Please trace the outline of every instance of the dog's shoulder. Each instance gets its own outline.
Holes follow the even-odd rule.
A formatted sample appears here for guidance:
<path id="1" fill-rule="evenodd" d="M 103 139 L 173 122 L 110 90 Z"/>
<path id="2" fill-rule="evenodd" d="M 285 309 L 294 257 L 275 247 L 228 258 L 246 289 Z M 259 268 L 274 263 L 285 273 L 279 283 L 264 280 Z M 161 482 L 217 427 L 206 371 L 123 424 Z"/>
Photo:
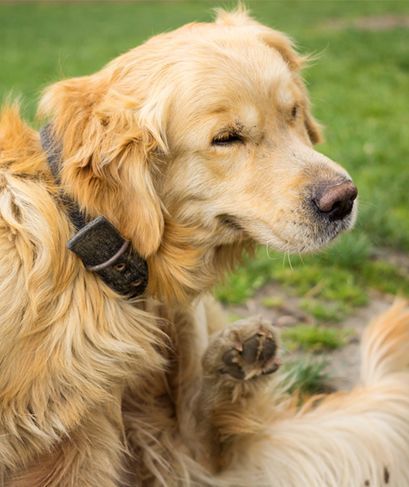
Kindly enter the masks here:
<path id="1" fill-rule="evenodd" d="M 0 113 L 0 171 L 3 175 L 5 172 L 17 176 L 36 177 L 43 176 L 47 171 L 47 166 L 44 153 L 41 147 L 39 133 L 32 128 L 21 118 L 19 107 L 17 103 L 11 105 L 7 105 L 1 108 Z"/>
<path id="2" fill-rule="evenodd" d="M 33 129 L 21 118 L 17 103 L 0 108 L 0 219 L 7 222 L 13 214 L 22 225 L 24 221 L 24 214 L 34 211 L 38 213 L 52 213 L 52 207 L 58 205 L 56 197 L 57 189 L 47 163 L 46 155 L 42 148 L 39 133 Z"/>

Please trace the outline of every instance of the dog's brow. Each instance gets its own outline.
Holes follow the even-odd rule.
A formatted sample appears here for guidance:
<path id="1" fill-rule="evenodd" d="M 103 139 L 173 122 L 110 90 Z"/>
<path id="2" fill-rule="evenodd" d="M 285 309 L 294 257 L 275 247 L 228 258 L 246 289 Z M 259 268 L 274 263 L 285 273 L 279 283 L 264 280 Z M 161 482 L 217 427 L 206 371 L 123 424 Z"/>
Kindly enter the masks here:
<path id="1" fill-rule="evenodd" d="M 289 86 L 282 83 L 277 90 L 277 100 L 280 105 L 289 106 L 294 103 L 295 99 L 294 95 Z"/>
<path id="2" fill-rule="evenodd" d="M 216 137 L 222 135 L 235 133 L 236 134 L 240 134 L 243 132 L 244 128 L 243 124 L 239 123 L 241 122 L 235 122 L 237 123 L 227 125 L 217 130 L 216 134 Z"/>
<path id="3" fill-rule="evenodd" d="M 256 126 L 259 122 L 259 113 L 257 109 L 254 105 L 250 104 L 245 104 L 247 105 L 242 106 L 240 110 L 240 122 L 236 121 L 237 124 L 241 126 L 241 129 L 244 129 L 244 125 L 248 127 L 252 127 Z"/>
<path id="4" fill-rule="evenodd" d="M 220 106 L 222 105 L 218 106 L 217 106 L 211 109 L 209 112 L 210 115 L 218 115 L 228 113 L 230 110 L 230 108 L 226 106 Z"/>

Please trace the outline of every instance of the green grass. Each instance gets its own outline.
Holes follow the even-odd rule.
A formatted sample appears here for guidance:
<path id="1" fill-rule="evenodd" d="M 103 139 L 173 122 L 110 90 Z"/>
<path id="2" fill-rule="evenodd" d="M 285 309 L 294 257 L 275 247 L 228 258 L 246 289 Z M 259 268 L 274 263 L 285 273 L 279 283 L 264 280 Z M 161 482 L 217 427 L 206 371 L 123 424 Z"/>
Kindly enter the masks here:
<path id="1" fill-rule="evenodd" d="M 303 325 L 305 324 L 291 327 L 283 331 L 282 336 L 283 343 L 285 348 L 290 351 L 299 350 L 313 352 L 321 352 L 332 351 L 344 346 L 352 335 L 352 330 L 340 329 L 314 325 Z"/>
<path id="2" fill-rule="evenodd" d="M 304 311 L 311 315 L 316 321 L 329 323 L 334 322 L 339 322 L 343 320 L 350 310 L 350 309 L 343 301 L 335 302 L 324 302 L 320 300 L 314 299 L 303 299 L 300 303 L 300 308 Z"/>
<path id="3" fill-rule="evenodd" d="M 283 285 L 288 292 L 305 298 L 302 305 L 307 310 L 317 319 L 325 320 L 325 313 L 334 313 L 332 321 L 338 321 L 355 308 L 364 305 L 368 302 L 370 289 L 396 295 L 409 296 L 409 276 L 402 270 L 386 262 L 375 260 L 362 244 L 363 241 L 357 238 L 355 247 L 351 246 L 353 239 L 350 233 L 336 245 L 316 256 L 292 256 L 290 265 L 286 257 L 276 254 L 267 253 L 264 248 L 259 249 L 255 258 L 246 259 L 243 266 L 227 278 L 226 282 L 217 288 L 216 295 L 225 303 L 239 303 L 250 297 L 266 282 L 273 280 Z"/>
<path id="4" fill-rule="evenodd" d="M 216 291 L 224 302 L 241 303 L 252 295 L 264 284 L 273 278 L 294 293 L 304 297 L 303 307 L 319 321 L 341 320 L 356 307 L 366 303 L 371 288 L 392 294 L 399 293 L 409 296 L 409 278 L 403 271 L 373 257 L 373 252 L 378 246 L 409 252 L 409 172 L 408 167 L 409 139 L 407 135 L 409 95 L 409 62 L 407 52 L 408 31 L 401 28 L 376 32 L 360 30 L 351 25 L 341 29 L 330 28 L 327 23 L 332 19 L 350 21 L 354 18 L 371 15 L 409 15 L 409 2 L 392 0 L 376 1 L 345 0 L 341 1 L 278 0 L 273 2 L 253 1 L 246 2 L 259 20 L 286 32 L 294 38 L 303 53 L 319 53 L 319 58 L 305 74 L 317 116 L 327 127 L 326 133 L 327 141 L 319 149 L 348 169 L 357 184 L 360 194 L 360 216 L 355 230 L 317 257 L 291 258 L 291 267 L 281 255 L 267 256 L 265 250 L 259 251 L 255 261 L 249 262 Z M 9 5 L 0 4 L 0 98 L 11 92 L 22 95 L 26 117 L 33 119 L 38 96 L 44 86 L 57 79 L 91 73 L 101 67 L 112 58 L 134 46 L 155 33 L 171 29 L 193 20 L 210 20 L 212 7 L 221 4 L 232 6 L 235 2 L 207 2 L 203 1 L 161 2 L 150 1 L 133 3 L 17 3 Z"/>
<path id="5" fill-rule="evenodd" d="M 286 364 L 282 367 L 287 376 L 286 382 L 289 384 L 288 389 L 288 393 L 299 393 L 301 400 L 306 396 L 323 393 L 328 391 L 330 378 L 327 372 L 327 362 L 323 360 L 303 359 Z"/>

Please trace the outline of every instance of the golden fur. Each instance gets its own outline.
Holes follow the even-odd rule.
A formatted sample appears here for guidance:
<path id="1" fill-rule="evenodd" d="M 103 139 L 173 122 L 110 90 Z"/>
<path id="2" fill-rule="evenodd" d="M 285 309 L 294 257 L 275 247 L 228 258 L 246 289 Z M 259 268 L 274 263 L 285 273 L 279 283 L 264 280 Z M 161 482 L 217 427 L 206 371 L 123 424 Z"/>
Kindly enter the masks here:
<path id="1" fill-rule="evenodd" d="M 55 138 L 63 144 L 61 185 L 90 217 L 104 214 L 148 261 L 151 275 L 145 299 L 129 301 L 113 292 L 65 248 L 73 230 L 36 133 L 21 120 L 16 106 L 3 109 L 0 122 L 0 485 L 43 487 L 186 486 L 354 486 L 409 485 L 407 454 L 409 446 L 409 312 L 399 303 L 367 329 L 362 346 L 363 361 L 361 385 L 351 392 L 313 399 L 300 409 L 283 392 L 285 376 L 267 373 L 276 363 L 275 351 L 267 360 L 241 364 L 246 371 L 242 381 L 225 372 L 226 358 L 254 341 L 273 350 L 278 339 L 273 326 L 258 317 L 226 328 L 222 312 L 206 293 L 221 275 L 257 242 L 287 251 L 315 250 L 353 224 L 356 210 L 341 222 L 319 225 L 305 203 L 310 188 L 318 181 L 334 181 L 349 177 L 342 168 L 311 148 L 320 139 L 320 129 L 312 117 L 300 71 L 303 61 L 284 35 L 259 24 L 241 10 L 231 13 L 220 11 L 214 24 L 192 24 L 159 36 L 121 56 L 94 75 L 62 81 L 45 90 L 39 111 L 51 121 Z M 223 143 L 233 133 L 238 140 Z"/>

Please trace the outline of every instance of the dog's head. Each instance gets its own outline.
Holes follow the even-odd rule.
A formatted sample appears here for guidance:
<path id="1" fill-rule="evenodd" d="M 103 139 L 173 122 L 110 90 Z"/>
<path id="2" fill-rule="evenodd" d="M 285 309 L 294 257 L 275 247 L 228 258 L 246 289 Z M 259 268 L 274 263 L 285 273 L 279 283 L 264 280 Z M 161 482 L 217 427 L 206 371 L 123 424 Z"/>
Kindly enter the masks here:
<path id="1" fill-rule="evenodd" d="M 287 37 L 254 21 L 243 10 L 232 13 L 220 12 L 214 24 L 189 24 L 173 32 L 160 35 L 116 59 L 95 75 L 60 82 L 48 89 L 42 101 L 42 111 L 51 116 L 56 136 L 62 142 L 64 163 L 61 177 L 66 188 L 91 216 L 102 214 L 112 221 L 143 255 L 151 259 L 165 255 L 193 270 L 199 261 L 206 266 L 220 250 L 247 241 L 255 241 L 280 250 L 299 252 L 318 249 L 353 224 L 356 212 L 356 189 L 344 169 L 312 148 L 320 139 L 320 128 L 311 115 L 308 97 L 300 73 L 303 60 L 295 51 Z"/>

